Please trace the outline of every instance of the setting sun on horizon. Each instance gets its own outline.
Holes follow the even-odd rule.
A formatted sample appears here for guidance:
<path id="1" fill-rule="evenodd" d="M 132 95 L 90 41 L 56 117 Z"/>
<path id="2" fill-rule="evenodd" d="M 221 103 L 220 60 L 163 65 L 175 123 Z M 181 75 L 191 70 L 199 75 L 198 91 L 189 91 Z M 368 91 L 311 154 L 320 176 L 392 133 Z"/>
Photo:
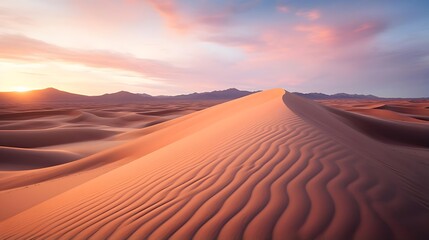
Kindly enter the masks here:
<path id="1" fill-rule="evenodd" d="M 12 90 L 13 92 L 17 92 L 21 93 L 30 91 L 32 89 L 27 88 L 29 87 L 21 86 L 15 86 L 17 87 L 13 87 Z"/>

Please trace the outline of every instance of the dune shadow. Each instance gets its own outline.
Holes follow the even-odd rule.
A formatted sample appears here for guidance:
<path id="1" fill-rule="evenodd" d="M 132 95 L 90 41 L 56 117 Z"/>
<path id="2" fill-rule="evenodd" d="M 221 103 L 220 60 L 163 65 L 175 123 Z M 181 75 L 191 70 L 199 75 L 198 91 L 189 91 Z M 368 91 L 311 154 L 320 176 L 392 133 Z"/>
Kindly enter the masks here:
<path id="1" fill-rule="evenodd" d="M 287 107 L 308 121 L 322 126 L 334 132 L 338 132 L 337 128 L 338 124 L 345 124 L 351 128 L 381 142 L 408 146 L 429 148 L 429 126 L 421 124 L 391 121 L 358 114 L 322 105 L 313 101 L 300 97 L 290 93 L 285 93 L 283 97 L 283 101 Z"/>

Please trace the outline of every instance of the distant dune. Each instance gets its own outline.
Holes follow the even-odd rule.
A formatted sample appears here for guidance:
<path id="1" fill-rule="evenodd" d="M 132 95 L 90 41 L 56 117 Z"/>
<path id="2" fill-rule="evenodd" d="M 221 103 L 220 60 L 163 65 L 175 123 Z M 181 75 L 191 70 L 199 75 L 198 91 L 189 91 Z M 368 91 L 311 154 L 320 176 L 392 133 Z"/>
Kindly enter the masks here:
<path id="1" fill-rule="evenodd" d="M 365 99 L 358 100 L 354 99 L 346 100 L 319 100 L 322 104 L 346 111 L 388 120 L 418 123 L 429 123 L 429 100 L 419 99 L 421 100 L 414 99 L 408 100 L 404 99 L 396 100 L 363 100 Z"/>
<path id="2" fill-rule="evenodd" d="M 192 239 L 429 239 L 429 163 L 428 138 L 429 124 L 377 119 L 327 107 L 279 89 L 274 89 L 253 94 L 141 129 L 127 131 L 119 125 L 106 126 L 114 117 L 104 121 L 105 127 L 93 127 L 95 133 L 79 132 L 75 138 L 92 136 L 116 142 L 110 147 L 98 147 L 87 144 L 87 148 L 93 147 L 97 150 L 74 161 L 73 138 L 67 140 L 68 152 L 35 151 L 35 166 L 25 162 L 26 170 L 13 171 L 13 162 L 8 162 L 6 168 L 0 171 L 0 203 L 5 209 L 0 215 L 0 239 Z M 40 146 L 49 144 L 54 137 L 42 126 L 40 132 L 35 143 L 28 139 L 23 139 L 13 130 L 4 128 L 0 134 L 9 134 L 7 138 L 1 140 L 4 147 L 0 151 L 15 156 L 27 154 L 16 149 L 32 143 Z M 71 118 L 89 124 L 102 116 L 81 114 L 72 111 L 63 113 L 68 122 Z M 49 155 L 48 159 L 62 158 L 65 162 L 44 167 L 37 163 L 43 160 L 43 154 Z M 63 131 L 57 135 L 69 135 Z"/>
<path id="3" fill-rule="evenodd" d="M 4 169 L 27 169 L 51 166 L 68 162 L 88 156 L 142 135 L 140 128 L 145 132 L 153 131 L 151 126 L 218 104 L 223 101 L 180 101 L 180 103 L 152 101 L 148 103 L 131 104 L 105 103 L 40 103 L 4 106 L 0 110 L 0 171 Z M 14 162 L 16 166 L 12 166 Z"/>

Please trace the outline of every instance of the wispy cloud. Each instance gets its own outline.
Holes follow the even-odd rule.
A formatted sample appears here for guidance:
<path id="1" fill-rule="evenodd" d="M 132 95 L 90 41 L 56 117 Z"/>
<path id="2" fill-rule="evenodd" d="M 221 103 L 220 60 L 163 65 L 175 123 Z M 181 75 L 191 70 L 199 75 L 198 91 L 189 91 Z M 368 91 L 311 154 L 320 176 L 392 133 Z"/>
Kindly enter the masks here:
<path id="1" fill-rule="evenodd" d="M 163 79 L 170 78 L 181 71 L 181 70 L 167 63 L 148 59 L 139 58 L 129 54 L 108 51 L 94 50 L 68 49 L 24 36 L 20 35 L 8 35 L 4 34 L 0 36 L 0 59 L 7 59 L 31 62 L 43 62 L 56 61 L 77 64 L 81 64 L 89 67 L 98 68 L 107 68 L 134 72 L 145 76 Z"/>
<path id="2" fill-rule="evenodd" d="M 281 12 L 282 13 L 289 13 L 290 11 L 290 7 L 287 7 L 289 6 L 282 4 L 280 4 L 276 6 L 277 11 Z"/>
<path id="3" fill-rule="evenodd" d="M 307 11 L 297 11 L 296 14 L 298 16 L 308 18 L 306 19 L 311 20 L 313 21 L 318 19 L 321 18 L 321 14 L 319 10 L 311 10 Z"/>
<path id="4" fill-rule="evenodd" d="M 212 28 L 222 27 L 231 22 L 234 17 L 238 14 L 254 7 L 258 4 L 259 0 L 237 1 L 232 1 L 226 4 L 217 5 L 209 2 L 199 2 L 193 3 L 193 9 L 191 11 L 183 5 L 180 5 L 180 1 L 170 0 L 146 0 L 149 4 L 153 6 L 154 8 L 166 22 L 167 26 L 181 33 L 188 32 L 191 30 L 209 30 Z"/>
<path id="5" fill-rule="evenodd" d="M 371 39 L 382 32 L 387 28 L 387 24 L 385 21 L 377 20 L 367 20 L 363 21 L 344 23 L 340 25 L 336 26 L 332 26 L 319 24 L 302 24 L 295 26 L 295 30 L 299 32 L 305 33 L 308 40 L 317 43 L 321 43 L 342 45 L 344 44 L 348 45 L 366 39 Z"/>
<path id="6" fill-rule="evenodd" d="M 23 14 L 4 7 L 0 7 L 0 28 L 6 29 L 10 29 L 17 28 L 23 25 L 31 25 L 32 23 L 31 19 Z"/>

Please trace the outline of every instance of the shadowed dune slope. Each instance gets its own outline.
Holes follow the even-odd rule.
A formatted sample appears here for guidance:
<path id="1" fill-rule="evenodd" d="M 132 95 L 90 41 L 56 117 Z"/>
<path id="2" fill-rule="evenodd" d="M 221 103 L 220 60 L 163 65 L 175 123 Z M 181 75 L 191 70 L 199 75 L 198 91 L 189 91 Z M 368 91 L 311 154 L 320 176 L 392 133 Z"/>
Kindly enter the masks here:
<path id="1" fill-rule="evenodd" d="M 412 100 L 408 99 L 396 100 L 377 100 L 351 99 L 345 100 L 321 100 L 320 102 L 325 105 L 347 111 L 378 118 L 393 121 L 417 123 L 423 124 L 427 124 L 429 120 L 429 112 L 428 108 L 429 104 L 429 100 Z"/>
<path id="2" fill-rule="evenodd" d="M 65 151 L 46 150 L 28 149 L 5 147 L 0 147 L 0 171 L 9 170 L 22 170 L 38 168 L 46 167 L 61 164 L 75 160 L 80 158 L 80 155 Z"/>
<path id="3" fill-rule="evenodd" d="M 31 130 L 22 130 L 18 131 L 10 130 L 0 130 L 0 134 L 2 137 L 0 140 L 0 146 L 29 148 L 49 146 L 51 145 L 69 143 L 92 140 L 96 139 L 100 139 L 115 135 L 117 132 L 113 131 L 98 129 L 85 129 L 65 128 L 60 129 L 53 129 Z"/>
<path id="4" fill-rule="evenodd" d="M 429 125 L 409 122 L 402 122 L 386 120 L 353 113 L 327 107 L 328 110 L 338 115 L 347 123 L 353 127 L 355 127 L 368 135 L 386 142 L 389 142 L 399 144 L 429 148 Z"/>
<path id="5" fill-rule="evenodd" d="M 20 176 L 33 181 L 22 181 L 17 185 L 11 184 L 19 178 L 1 179 L 2 185 L 8 183 L 9 188 L 28 185 L 32 183 L 49 184 L 47 180 L 86 169 L 98 169 L 99 175 L 7 219 L 0 223 L 0 239 L 13 239 L 88 239 L 191 239 L 312 239 L 316 238 L 327 239 L 429 239 L 428 180 L 428 149 L 393 146 L 371 138 L 354 125 L 344 123 L 340 117 L 315 103 L 290 94 L 279 88 L 258 93 L 154 126 L 157 129 L 129 143 L 79 161 L 45 169 L 30 171 Z M 105 163 L 127 159 L 113 169 L 102 172 Z M 55 180 L 61 183 L 68 176 Z"/>

